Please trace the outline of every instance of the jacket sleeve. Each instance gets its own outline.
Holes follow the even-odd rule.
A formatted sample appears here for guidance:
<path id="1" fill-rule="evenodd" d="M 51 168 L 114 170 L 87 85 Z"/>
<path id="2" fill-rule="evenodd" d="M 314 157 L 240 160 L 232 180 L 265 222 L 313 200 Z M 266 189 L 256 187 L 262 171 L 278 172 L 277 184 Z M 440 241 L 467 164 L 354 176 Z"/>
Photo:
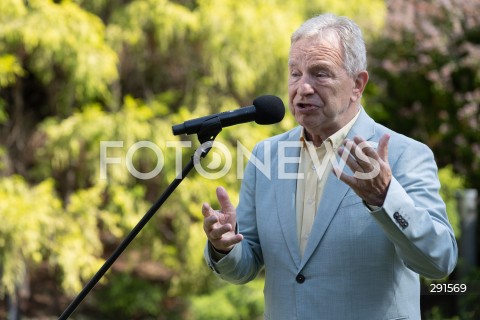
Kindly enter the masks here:
<path id="1" fill-rule="evenodd" d="M 237 209 L 237 231 L 245 237 L 240 243 L 236 244 L 230 252 L 217 261 L 214 259 L 212 246 L 207 242 L 204 253 L 205 259 L 209 267 L 223 279 L 232 283 L 239 284 L 246 283 L 254 279 L 262 268 L 264 263 L 258 234 L 255 203 L 256 191 L 256 167 L 249 160 L 245 170 L 240 193 L 240 203 Z M 253 155 L 256 156 L 257 150 L 262 147 L 257 145 L 253 151 Z"/>
<path id="2" fill-rule="evenodd" d="M 421 143 L 413 142 L 407 146 L 392 168 L 393 175 L 383 207 L 371 213 L 384 231 L 386 235 L 393 243 L 397 252 L 407 266 L 414 271 L 428 278 L 437 279 L 447 277 L 453 270 L 457 261 L 457 245 L 453 231 L 447 217 L 445 204 L 439 194 L 440 184 L 438 178 L 438 170 L 431 150 Z"/>

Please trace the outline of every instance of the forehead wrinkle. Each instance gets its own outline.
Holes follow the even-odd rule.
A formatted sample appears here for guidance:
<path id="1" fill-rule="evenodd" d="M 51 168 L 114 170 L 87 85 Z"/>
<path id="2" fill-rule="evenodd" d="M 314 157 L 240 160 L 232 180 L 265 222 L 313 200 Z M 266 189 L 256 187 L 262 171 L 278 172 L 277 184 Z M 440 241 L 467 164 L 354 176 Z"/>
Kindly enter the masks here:
<path id="1" fill-rule="evenodd" d="M 333 65 L 343 67 L 343 56 L 341 51 L 330 43 L 323 40 L 316 40 L 312 43 L 307 39 L 303 39 L 296 42 L 292 47 L 288 63 L 290 67 L 294 67 L 305 62 L 312 66 Z"/>

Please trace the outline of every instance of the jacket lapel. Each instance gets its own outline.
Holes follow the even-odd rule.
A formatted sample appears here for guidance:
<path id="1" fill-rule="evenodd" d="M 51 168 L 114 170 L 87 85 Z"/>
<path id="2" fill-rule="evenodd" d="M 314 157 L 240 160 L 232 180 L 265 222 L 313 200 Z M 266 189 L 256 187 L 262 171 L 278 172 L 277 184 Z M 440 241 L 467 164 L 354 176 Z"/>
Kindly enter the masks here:
<path id="1" fill-rule="evenodd" d="M 319 207 L 313 225 L 311 234 L 309 239 L 301 262 L 300 269 L 303 268 L 310 258 L 319 244 L 336 213 L 340 204 L 345 196 L 350 187 L 339 179 L 331 172 L 328 177 Z M 362 137 L 366 140 L 371 139 L 374 134 L 374 121 L 365 112 L 362 107 L 361 112 L 359 117 L 346 137 L 350 139 L 357 135 Z M 352 175 L 351 171 L 346 164 L 343 170 L 348 174 Z M 339 156 L 337 156 L 337 161 L 339 161 Z"/>
<path id="2" fill-rule="evenodd" d="M 300 264 L 300 256 L 296 228 L 296 205 L 295 201 L 296 195 L 296 187 L 297 179 L 286 177 L 281 173 L 283 172 L 289 175 L 297 174 L 298 170 L 298 163 L 283 163 L 285 164 L 274 163 L 276 169 L 280 169 L 273 181 L 274 183 L 276 201 L 278 210 L 277 212 L 282 232 L 290 254 L 297 268 Z M 283 156 L 290 160 L 299 159 L 300 151 L 300 147 L 294 147 L 295 142 L 299 142 L 300 136 L 300 126 L 297 129 L 293 130 L 286 141 L 279 141 L 279 147 L 284 149 L 284 156 L 280 152 L 276 158 L 276 162 Z M 286 142 L 291 144 L 282 146 L 281 144 Z"/>

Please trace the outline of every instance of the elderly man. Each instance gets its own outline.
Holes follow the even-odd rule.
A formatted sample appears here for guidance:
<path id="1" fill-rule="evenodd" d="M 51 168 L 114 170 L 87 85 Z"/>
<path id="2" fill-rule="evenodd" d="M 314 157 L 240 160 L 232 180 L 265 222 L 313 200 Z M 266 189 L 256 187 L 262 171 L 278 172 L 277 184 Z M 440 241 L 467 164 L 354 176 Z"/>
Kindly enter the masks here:
<path id="1" fill-rule="evenodd" d="M 439 191 L 437 168 L 432 152 L 425 145 L 383 127 L 370 118 L 359 102 L 369 77 L 366 68 L 366 51 L 360 28 L 348 18 L 327 14 L 309 19 L 292 35 L 289 62 L 289 107 L 299 126 L 290 131 L 261 142 L 254 149 L 251 157 L 263 163 L 270 156 L 272 176 L 267 176 L 251 161 L 247 164 L 237 209 L 232 205 L 224 188 L 217 188 L 217 196 L 222 210 L 215 211 L 207 204 L 203 204 L 204 228 L 208 241 L 204 255 L 211 269 L 228 282 L 240 284 L 254 279 L 261 269 L 265 267 L 265 319 L 316 319 L 420 319 L 420 275 L 430 278 L 446 277 L 456 267 L 457 245 Z"/>

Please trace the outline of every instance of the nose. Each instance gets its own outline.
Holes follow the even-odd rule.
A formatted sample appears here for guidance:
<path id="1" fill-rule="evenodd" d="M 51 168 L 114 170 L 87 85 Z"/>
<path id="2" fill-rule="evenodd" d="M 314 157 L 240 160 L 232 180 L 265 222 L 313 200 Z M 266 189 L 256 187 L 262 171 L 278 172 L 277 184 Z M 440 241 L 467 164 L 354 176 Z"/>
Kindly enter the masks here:
<path id="1" fill-rule="evenodd" d="M 313 86 L 309 83 L 308 79 L 306 79 L 304 78 L 306 77 L 302 78 L 299 84 L 297 91 L 298 94 L 302 96 L 306 96 L 314 93 L 314 91 Z"/>

